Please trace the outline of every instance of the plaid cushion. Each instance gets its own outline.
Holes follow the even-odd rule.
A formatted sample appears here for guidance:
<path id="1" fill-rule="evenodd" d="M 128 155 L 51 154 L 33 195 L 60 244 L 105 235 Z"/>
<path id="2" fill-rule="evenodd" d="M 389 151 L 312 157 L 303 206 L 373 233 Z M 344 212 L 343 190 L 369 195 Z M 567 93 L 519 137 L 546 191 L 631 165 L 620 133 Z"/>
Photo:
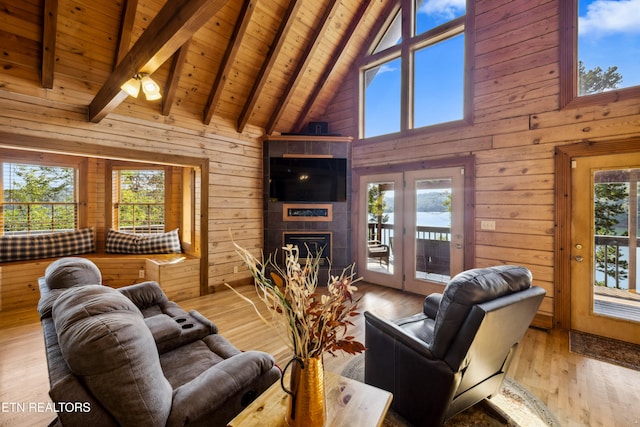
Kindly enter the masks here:
<path id="1" fill-rule="evenodd" d="M 49 234 L 22 236 L 0 236 L 0 262 L 16 261 L 57 257 L 87 253 L 95 251 L 94 231 L 92 227 L 73 231 Z"/>
<path id="2" fill-rule="evenodd" d="M 165 233 L 145 234 L 134 234 L 122 232 L 112 229 L 108 232 L 105 248 L 106 253 L 135 254 L 164 253 L 182 253 L 180 241 L 177 229 Z"/>

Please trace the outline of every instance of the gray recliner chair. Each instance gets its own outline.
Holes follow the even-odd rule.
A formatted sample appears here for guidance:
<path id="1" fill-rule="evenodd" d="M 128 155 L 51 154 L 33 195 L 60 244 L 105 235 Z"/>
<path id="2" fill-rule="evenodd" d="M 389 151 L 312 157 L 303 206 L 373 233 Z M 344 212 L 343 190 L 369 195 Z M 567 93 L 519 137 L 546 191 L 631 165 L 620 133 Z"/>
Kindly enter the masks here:
<path id="1" fill-rule="evenodd" d="M 392 408 L 416 426 L 439 426 L 456 414 L 484 399 L 498 393 L 518 344 L 532 321 L 545 295 L 544 288 L 531 286 L 532 278 L 530 271 L 522 266 L 501 266 L 468 270 L 454 277 L 441 294 L 431 294 L 424 299 L 423 312 L 409 317 L 393 321 L 384 320 L 369 312 L 365 312 L 365 382 L 393 393 Z"/>
<path id="2" fill-rule="evenodd" d="M 44 333 L 50 384 L 50 395 L 56 407 L 60 407 L 55 425 L 72 426 L 223 426 L 281 376 L 272 355 L 258 351 L 241 352 L 218 333 L 214 324 L 196 311 L 187 312 L 168 299 L 156 282 L 145 282 L 116 290 L 100 284 L 100 272 L 94 264 L 84 258 L 64 258 L 51 263 L 40 282 L 41 297 L 38 308 Z"/>

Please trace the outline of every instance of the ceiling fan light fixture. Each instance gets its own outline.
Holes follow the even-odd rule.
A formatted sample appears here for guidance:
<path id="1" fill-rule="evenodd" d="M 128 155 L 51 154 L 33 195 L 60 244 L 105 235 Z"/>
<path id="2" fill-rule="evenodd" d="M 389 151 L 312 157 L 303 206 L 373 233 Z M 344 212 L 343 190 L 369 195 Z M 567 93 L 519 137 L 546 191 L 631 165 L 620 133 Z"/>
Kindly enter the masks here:
<path id="1" fill-rule="evenodd" d="M 147 100 L 151 101 L 161 99 L 160 89 L 159 85 L 147 74 L 143 74 L 140 79 L 140 84 Z"/>
<path id="2" fill-rule="evenodd" d="M 138 73 L 124 83 L 120 88 L 130 96 L 137 98 L 141 88 L 145 96 L 146 100 L 151 101 L 161 99 L 160 87 L 150 76 L 148 73 Z"/>
<path id="3" fill-rule="evenodd" d="M 137 75 L 132 78 L 126 81 L 121 87 L 121 89 L 127 93 L 130 96 L 137 98 L 138 95 L 140 90 L 140 82 L 137 77 Z"/>
<path id="4" fill-rule="evenodd" d="M 145 93 L 145 96 L 146 100 L 151 101 L 158 100 L 162 98 L 162 97 L 159 91 L 155 92 Z"/>

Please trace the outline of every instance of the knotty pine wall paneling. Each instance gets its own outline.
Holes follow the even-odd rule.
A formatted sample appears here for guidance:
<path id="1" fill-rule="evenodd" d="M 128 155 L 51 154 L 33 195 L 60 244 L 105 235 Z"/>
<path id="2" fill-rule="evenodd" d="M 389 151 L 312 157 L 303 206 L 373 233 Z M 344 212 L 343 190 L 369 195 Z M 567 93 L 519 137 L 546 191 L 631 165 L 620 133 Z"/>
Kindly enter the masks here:
<path id="1" fill-rule="evenodd" d="M 555 200 L 554 149 L 558 146 L 585 141 L 622 140 L 640 135 L 640 119 L 637 100 L 625 100 L 597 105 L 560 109 L 560 0 L 532 2 L 526 0 L 500 1 L 476 1 L 472 112 L 473 124 L 437 129 L 417 129 L 402 135 L 392 135 L 371 140 L 353 140 L 353 167 L 396 164 L 470 154 L 476 157 L 476 248 L 475 265 L 479 267 L 510 263 L 525 265 L 532 270 L 535 283 L 548 291 L 539 313 L 545 317 L 546 326 L 551 326 L 559 287 L 554 281 Z M 329 122 L 332 131 L 358 136 L 358 75 L 355 71 L 339 91 L 322 118 Z M 495 231 L 481 230 L 480 223 L 484 220 L 495 221 Z"/>
<path id="2" fill-rule="evenodd" d="M 242 134 L 234 130 L 234 125 L 215 118 L 208 127 L 194 117 L 165 117 L 158 114 L 149 114 L 149 109 L 137 109 L 136 103 L 126 103 L 118 108 L 128 110 L 126 116 L 114 112 L 97 124 L 88 122 L 85 109 L 11 92 L 0 91 L 0 147 L 35 150 L 45 153 L 83 153 L 94 152 L 95 159 L 89 163 L 89 169 L 99 176 L 104 174 L 104 156 L 130 161 L 133 152 L 140 160 L 170 162 L 177 156 L 188 156 L 195 159 L 205 159 L 206 167 L 201 171 L 207 175 L 209 185 L 202 192 L 208 196 L 203 203 L 207 211 L 206 221 L 201 222 L 207 229 L 206 242 L 195 242 L 208 250 L 206 265 L 206 289 L 211 291 L 225 283 L 248 281 L 251 274 L 241 264 L 231 245 L 230 230 L 238 243 L 254 249 L 257 256 L 261 252 L 263 235 L 262 212 L 262 130 L 247 126 Z M 104 204 L 106 188 L 99 181 L 89 183 L 88 200 L 89 205 Z M 195 219 L 199 224 L 205 217 Z M 238 272 L 234 274 L 234 267 L 238 267 Z"/>

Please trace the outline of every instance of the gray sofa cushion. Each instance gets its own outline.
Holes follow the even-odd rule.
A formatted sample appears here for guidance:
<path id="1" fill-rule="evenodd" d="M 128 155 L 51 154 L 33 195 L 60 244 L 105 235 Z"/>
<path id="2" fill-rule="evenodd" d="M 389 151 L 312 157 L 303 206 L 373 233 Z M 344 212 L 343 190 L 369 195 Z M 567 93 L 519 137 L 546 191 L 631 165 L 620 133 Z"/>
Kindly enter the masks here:
<path id="1" fill-rule="evenodd" d="M 59 296 L 53 306 L 52 314 L 62 354 L 71 371 L 79 376 L 89 390 L 122 426 L 148 426 L 165 425 L 171 410 L 172 400 L 172 388 L 163 373 L 153 336 L 145 323 L 141 312 L 129 299 L 116 290 L 101 285 L 88 285 L 70 289 Z"/>
<path id="2" fill-rule="evenodd" d="M 87 259 L 79 257 L 65 257 L 57 260 L 48 265 L 45 271 L 45 279 L 46 283 L 50 289 L 69 288 L 76 285 L 95 284 L 101 284 L 102 280 L 101 273 L 97 266 L 91 261 Z"/>

